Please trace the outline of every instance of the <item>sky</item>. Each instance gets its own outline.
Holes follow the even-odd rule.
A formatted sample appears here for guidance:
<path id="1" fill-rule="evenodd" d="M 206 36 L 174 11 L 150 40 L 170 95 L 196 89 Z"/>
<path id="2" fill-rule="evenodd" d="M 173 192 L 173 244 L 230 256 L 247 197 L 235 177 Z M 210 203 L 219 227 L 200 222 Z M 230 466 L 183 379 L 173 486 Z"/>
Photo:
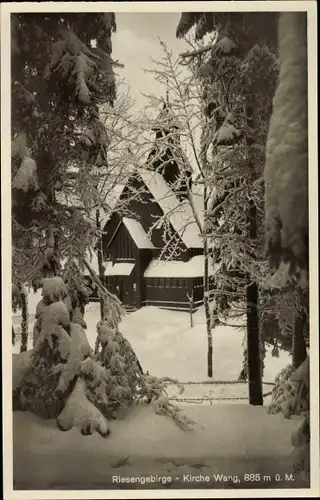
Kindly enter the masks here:
<path id="1" fill-rule="evenodd" d="M 174 57 L 185 50 L 185 41 L 176 39 L 175 33 L 180 17 L 180 13 L 136 13 L 116 13 L 117 32 L 113 35 L 112 40 L 113 47 L 112 58 L 124 64 L 125 68 L 117 68 L 116 70 L 120 77 L 125 79 L 129 82 L 132 96 L 136 102 L 137 109 L 144 107 L 149 102 L 140 92 L 159 94 L 159 97 L 165 93 L 165 89 L 155 80 L 153 76 L 144 72 L 142 68 L 152 69 L 154 67 L 150 57 L 160 59 L 162 55 L 162 50 L 158 38 L 159 37 L 164 41 L 172 52 Z"/>
<path id="2" fill-rule="evenodd" d="M 163 56 L 163 51 L 158 38 L 164 41 L 171 52 L 173 61 L 177 58 L 179 54 L 189 50 L 186 40 L 176 39 L 176 30 L 181 16 L 181 12 L 148 12 L 142 13 L 138 12 L 124 13 L 116 12 L 117 31 L 112 37 L 112 59 L 123 64 L 124 68 L 114 69 L 121 79 L 125 79 L 130 87 L 130 94 L 135 102 L 130 111 L 139 116 L 141 111 L 151 104 L 149 99 L 140 93 L 149 93 L 161 99 L 166 93 L 166 86 L 159 83 L 152 74 L 145 73 L 144 68 L 151 70 L 156 67 L 150 58 L 158 60 Z M 181 143 L 183 150 L 188 155 L 189 161 L 195 172 L 198 172 L 189 141 L 182 138 Z M 145 129 L 144 136 L 149 140 L 153 140 L 153 133 L 150 129 L 150 135 Z M 196 143 L 199 141 L 200 130 L 195 132 Z M 152 111 L 148 108 L 148 116 L 153 115 Z"/>

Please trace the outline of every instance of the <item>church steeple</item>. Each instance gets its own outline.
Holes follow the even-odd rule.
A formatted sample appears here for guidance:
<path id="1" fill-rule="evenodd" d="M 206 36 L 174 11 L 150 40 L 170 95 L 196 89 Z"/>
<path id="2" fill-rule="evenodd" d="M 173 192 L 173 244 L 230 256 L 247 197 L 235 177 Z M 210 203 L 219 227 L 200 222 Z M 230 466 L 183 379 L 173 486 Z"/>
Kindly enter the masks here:
<path id="1" fill-rule="evenodd" d="M 186 158 L 181 149 L 179 129 L 181 128 L 171 106 L 169 98 L 169 88 L 167 84 L 164 103 L 156 121 L 156 125 L 152 129 L 156 134 L 153 148 L 148 157 L 148 167 L 162 174 L 166 181 L 180 197 L 182 194 L 181 189 L 184 183 L 184 177 L 186 176 L 190 179 L 190 170 L 185 163 Z"/>
<path id="2" fill-rule="evenodd" d="M 170 135 L 169 140 L 171 142 L 177 143 L 179 137 L 178 135 L 178 131 L 180 128 L 178 121 L 173 112 L 172 109 L 169 98 L 169 87 L 167 82 L 166 90 L 165 99 L 161 110 L 156 120 L 156 125 L 152 129 L 152 131 L 156 132 L 156 140 Z"/>

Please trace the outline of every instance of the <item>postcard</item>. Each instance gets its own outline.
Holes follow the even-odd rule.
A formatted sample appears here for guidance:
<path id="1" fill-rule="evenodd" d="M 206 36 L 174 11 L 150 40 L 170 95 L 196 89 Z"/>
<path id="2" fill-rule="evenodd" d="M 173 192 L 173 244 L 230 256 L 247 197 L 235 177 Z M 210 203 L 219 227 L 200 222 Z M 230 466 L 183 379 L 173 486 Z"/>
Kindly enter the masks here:
<path id="1" fill-rule="evenodd" d="M 3 486 L 5 500 L 42 499 L 308 497 L 319 495 L 319 406 L 318 277 L 317 42 L 315 1 L 183 2 L 9 2 L 1 5 L 2 338 L 4 471 Z"/>

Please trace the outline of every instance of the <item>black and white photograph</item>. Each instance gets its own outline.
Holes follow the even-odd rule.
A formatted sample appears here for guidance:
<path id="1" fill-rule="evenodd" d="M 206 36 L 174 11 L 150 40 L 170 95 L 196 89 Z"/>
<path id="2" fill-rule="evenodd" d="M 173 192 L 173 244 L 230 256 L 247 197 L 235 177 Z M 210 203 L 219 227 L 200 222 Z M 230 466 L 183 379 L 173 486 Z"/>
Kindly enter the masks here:
<path id="1" fill-rule="evenodd" d="M 318 277 L 317 84 L 316 1 L 186 2 L 69 2 L 8 3 L 1 6 L 2 196 L 2 333 L 4 476 L 4 500 L 76 498 L 210 498 L 244 496 L 317 496 L 319 492 Z"/>

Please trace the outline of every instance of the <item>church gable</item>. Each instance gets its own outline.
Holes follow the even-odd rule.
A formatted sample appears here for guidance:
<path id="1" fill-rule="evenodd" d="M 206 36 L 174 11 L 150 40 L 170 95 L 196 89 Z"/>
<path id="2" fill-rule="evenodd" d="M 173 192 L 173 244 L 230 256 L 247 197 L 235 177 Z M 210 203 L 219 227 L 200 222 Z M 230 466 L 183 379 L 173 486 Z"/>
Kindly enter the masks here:
<path id="1" fill-rule="evenodd" d="M 184 260 L 188 258 L 188 250 L 202 250 L 202 242 L 197 224 L 190 204 L 188 200 L 180 200 L 159 173 L 141 168 L 137 173 L 131 176 L 120 197 L 117 210 L 123 212 L 123 216 L 113 216 L 105 228 L 107 235 L 104 240 L 108 247 L 111 236 L 118 228 L 121 221 L 126 220 L 130 226 L 133 234 L 144 240 L 143 246 L 149 240 L 154 250 L 158 249 L 158 254 L 165 258 L 172 258 Z M 141 243 L 136 246 L 141 248 Z M 162 254 L 164 247 L 166 251 Z"/>
<path id="2" fill-rule="evenodd" d="M 152 250 L 153 258 L 171 259 L 186 261 L 191 257 L 203 253 L 203 242 L 201 236 L 202 221 L 198 213 L 194 214 L 194 208 L 200 205 L 195 203 L 194 199 L 190 202 L 189 195 L 192 190 L 192 170 L 180 147 L 180 130 L 167 98 L 154 129 L 156 136 L 154 144 L 144 168 L 137 169 L 128 179 L 122 192 L 116 208 L 118 214 L 128 233 L 131 240 L 138 249 L 147 249 Z M 110 236 L 110 226 L 117 226 L 112 228 L 111 233 L 118 229 L 121 235 L 124 230 L 123 227 L 118 228 L 116 223 L 112 219 L 105 229 Z"/>
<path id="3" fill-rule="evenodd" d="M 163 235 L 162 229 L 154 227 L 152 231 L 150 231 L 154 224 L 162 215 L 161 209 L 155 201 L 150 191 L 141 178 L 136 175 L 132 175 L 129 180 L 120 198 L 120 203 L 126 200 L 129 200 L 125 202 L 126 208 L 126 216 L 136 220 L 140 223 L 144 230 L 148 235 L 152 243 L 155 248 L 162 248 L 164 244 L 162 235 Z"/>
<path id="4" fill-rule="evenodd" d="M 157 200 L 156 193 L 154 187 L 154 182 L 150 182 L 148 174 L 155 174 L 154 172 L 148 172 L 141 168 L 138 173 L 132 176 L 122 194 L 120 202 L 126 198 L 129 199 L 126 209 L 129 218 L 135 219 L 140 223 L 155 249 L 163 249 L 167 246 L 167 250 L 162 257 L 169 257 L 175 249 L 175 254 L 183 254 L 187 252 L 187 248 L 182 239 L 173 226 L 165 211 L 163 210 L 164 200 Z M 169 190 L 168 185 L 163 181 Z M 162 178 L 160 174 L 158 174 Z"/>
<path id="5" fill-rule="evenodd" d="M 136 256 L 136 246 L 127 229 L 122 221 L 121 221 L 112 237 L 109 242 L 107 247 L 105 250 L 105 260 L 134 260 Z"/>

